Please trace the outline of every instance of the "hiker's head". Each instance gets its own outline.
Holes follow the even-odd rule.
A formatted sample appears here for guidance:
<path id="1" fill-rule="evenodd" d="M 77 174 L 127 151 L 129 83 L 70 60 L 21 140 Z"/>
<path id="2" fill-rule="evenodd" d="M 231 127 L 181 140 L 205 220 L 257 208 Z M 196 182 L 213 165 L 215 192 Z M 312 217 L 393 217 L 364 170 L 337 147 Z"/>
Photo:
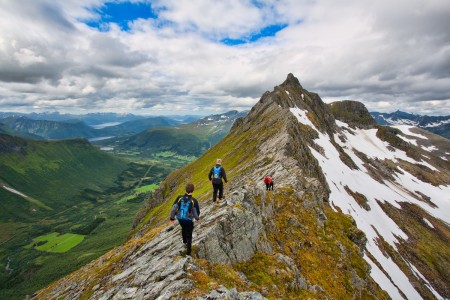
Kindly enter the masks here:
<path id="1" fill-rule="evenodd" d="M 216 160 L 216 164 L 217 164 L 221 165 L 222 163 L 222 159 L 218 159 Z"/>
<path id="2" fill-rule="evenodd" d="M 190 184 L 187 184 L 185 189 L 188 194 L 193 192 L 194 190 L 195 189 L 193 184 L 192 183 L 188 183 Z"/>

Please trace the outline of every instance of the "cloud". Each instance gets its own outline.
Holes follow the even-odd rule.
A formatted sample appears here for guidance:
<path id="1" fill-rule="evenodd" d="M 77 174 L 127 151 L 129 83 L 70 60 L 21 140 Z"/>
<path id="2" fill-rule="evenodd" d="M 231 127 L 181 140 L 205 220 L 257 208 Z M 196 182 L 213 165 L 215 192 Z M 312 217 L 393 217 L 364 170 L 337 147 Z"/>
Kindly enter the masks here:
<path id="1" fill-rule="evenodd" d="M 44 110 L 79 111 L 130 111 L 142 114 L 197 111 L 203 113 L 218 112 L 234 109 L 250 109 L 266 91 L 283 82 L 289 72 L 298 77 L 304 88 L 317 93 L 325 100 L 352 99 L 362 101 L 370 109 L 392 111 L 398 109 L 416 113 L 450 114 L 450 23 L 450 2 L 435 0 L 411 0 L 364 2 L 353 0 L 336 1 L 324 0 L 236 1 L 178 0 L 134 1 L 150 4 L 154 14 L 151 18 L 129 19 L 126 30 L 119 24 L 109 23 L 106 32 L 88 25 L 90 21 L 102 18 L 100 9 L 106 2 L 99 0 L 68 0 L 61 2 L 38 0 L 23 5 L 18 1 L 0 1 L 0 110 L 32 111 L 34 106 Z M 281 24 L 273 34 L 252 39 L 258 33 L 275 24 Z M 224 39 L 246 40 L 243 45 L 225 45 Z"/>

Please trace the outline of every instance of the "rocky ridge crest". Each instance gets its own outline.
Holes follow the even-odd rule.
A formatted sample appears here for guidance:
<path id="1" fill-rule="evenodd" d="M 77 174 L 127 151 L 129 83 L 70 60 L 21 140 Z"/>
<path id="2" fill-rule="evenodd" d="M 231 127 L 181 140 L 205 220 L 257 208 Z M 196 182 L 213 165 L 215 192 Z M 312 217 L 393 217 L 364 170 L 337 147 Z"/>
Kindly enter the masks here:
<path id="1" fill-rule="evenodd" d="M 370 266 L 363 258 L 367 238 L 350 216 L 339 213 L 339 207 L 329 205 L 330 187 L 325 174 L 312 151 L 326 153 L 317 140 L 320 134 L 329 136 L 333 147 L 340 153 L 340 157 L 350 169 L 359 169 L 334 138 L 334 134 L 344 130 L 336 125 L 332 111 L 317 95 L 304 89 L 293 75 L 289 74 L 285 82 L 264 94 L 246 117 L 236 121 L 229 135 L 195 162 L 169 175 L 138 215 L 134 230 L 128 242 L 78 271 L 37 293 L 37 299 L 78 299 L 82 298 L 103 299 L 169 299 L 177 297 L 187 299 L 230 299 L 301 298 L 365 298 L 389 299 L 389 297 L 370 276 Z M 194 258 L 184 257 L 179 226 L 167 226 L 168 212 L 176 196 L 183 193 L 184 185 L 192 181 L 196 187 L 194 194 L 200 201 L 202 220 L 196 224 L 194 232 Z M 226 188 L 226 200 L 216 207 L 210 202 L 211 188 L 205 177 L 217 157 L 222 157 L 230 182 Z M 275 180 L 275 192 L 266 192 L 261 181 L 265 174 L 271 174 Z"/>

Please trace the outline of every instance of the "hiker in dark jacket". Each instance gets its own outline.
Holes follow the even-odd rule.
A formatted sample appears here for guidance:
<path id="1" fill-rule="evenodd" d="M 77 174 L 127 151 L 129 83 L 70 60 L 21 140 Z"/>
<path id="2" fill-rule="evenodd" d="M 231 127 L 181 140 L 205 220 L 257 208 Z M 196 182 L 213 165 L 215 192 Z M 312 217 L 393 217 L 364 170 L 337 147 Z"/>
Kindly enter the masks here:
<path id="1" fill-rule="evenodd" d="M 217 193 L 219 192 L 218 198 L 221 200 L 223 199 L 223 183 L 222 178 L 227 184 L 227 180 L 226 173 L 224 169 L 221 165 L 222 164 L 222 160 L 221 159 L 217 159 L 216 164 L 210 171 L 208 177 L 213 186 L 213 201 L 215 204 L 217 197 Z"/>
<path id="2" fill-rule="evenodd" d="M 192 235 L 194 227 L 194 219 L 199 220 L 200 213 L 200 209 L 198 203 L 196 199 L 191 196 L 194 190 L 194 185 L 190 183 L 187 184 L 185 189 L 186 191 L 185 195 L 181 195 L 177 197 L 172 207 L 170 215 L 170 222 L 172 225 L 176 217 L 182 229 L 182 235 L 183 243 L 186 245 L 187 249 L 186 255 L 191 255 Z"/>

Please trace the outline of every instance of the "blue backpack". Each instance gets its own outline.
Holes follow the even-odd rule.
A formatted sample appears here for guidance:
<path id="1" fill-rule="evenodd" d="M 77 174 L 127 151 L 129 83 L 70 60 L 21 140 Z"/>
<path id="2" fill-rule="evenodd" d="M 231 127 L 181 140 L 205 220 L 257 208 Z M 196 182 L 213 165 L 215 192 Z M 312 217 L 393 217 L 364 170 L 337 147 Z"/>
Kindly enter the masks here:
<path id="1" fill-rule="evenodd" d="M 178 210 L 177 219 L 190 220 L 192 220 L 193 214 L 192 210 L 194 205 L 192 199 L 190 202 L 188 197 L 181 197 L 178 202 Z"/>
<path id="2" fill-rule="evenodd" d="M 213 169 L 213 178 L 217 180 L 216 181 L 220 180 L 221 179 L 221 175 L 220 172 L 222 167 L 221 166 L 217 167 L 215 166 Z"/>

